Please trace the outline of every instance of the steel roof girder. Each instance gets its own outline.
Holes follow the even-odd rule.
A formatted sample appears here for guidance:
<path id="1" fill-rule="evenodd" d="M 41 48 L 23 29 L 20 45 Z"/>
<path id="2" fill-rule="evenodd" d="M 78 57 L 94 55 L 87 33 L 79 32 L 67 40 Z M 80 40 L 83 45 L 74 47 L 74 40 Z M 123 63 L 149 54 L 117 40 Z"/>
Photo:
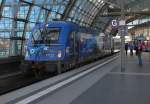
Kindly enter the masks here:
<path id="1" fill-rule="evenodd" d="M 78 1 L 76 0 L 69 0 L 69 2 L 66 8 L 62 17 L 62 20 L 66 20 L 72 10 L 75 5 L 75 3 Z"/>

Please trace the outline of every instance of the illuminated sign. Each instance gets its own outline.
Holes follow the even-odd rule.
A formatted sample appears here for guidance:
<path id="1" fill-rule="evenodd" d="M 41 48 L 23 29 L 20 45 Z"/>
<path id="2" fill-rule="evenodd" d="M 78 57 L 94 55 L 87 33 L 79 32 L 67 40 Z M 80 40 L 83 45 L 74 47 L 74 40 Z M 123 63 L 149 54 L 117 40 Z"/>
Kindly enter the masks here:
<path id="1" fill-rule="evenodd" d="M 116 20 L 112 20 L 112 22 L 111 23 L 113 27 L 118 27 L 118 21 Z"/>

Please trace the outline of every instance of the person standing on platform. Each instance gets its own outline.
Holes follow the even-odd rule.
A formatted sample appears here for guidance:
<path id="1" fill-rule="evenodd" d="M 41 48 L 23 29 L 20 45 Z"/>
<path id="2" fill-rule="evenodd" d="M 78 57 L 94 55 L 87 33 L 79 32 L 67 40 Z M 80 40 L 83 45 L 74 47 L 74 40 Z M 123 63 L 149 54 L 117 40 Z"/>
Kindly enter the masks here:
<path id="1" fill-rule="evenodd" d="M 125 46 L 126 55 L 127 57 L 128 47 L 128 43 L 126 43 Z"/>
<path id="2" fill-rule="evenodd" d="M 129 45 L 130 51 L 130 56 L 133 56 L 133 49 L 134 47 L 132 41 Z"/>
<path id="3" fill-rule="evenodd" d="M 139 41 L 135 41 L 134 44 L 135 55 L 137 56 L 138 48 L 138 43 L 137 42 Z"/>
<path id="4" fill-rule="evenodd" d="M 137 54 L 140 67 L 141 66 L 143 65 L 142 60 L 142 56 L 143 46 L 141 40 L 139 40 L 137 46 L 138 50 L 137 48 Z"/>

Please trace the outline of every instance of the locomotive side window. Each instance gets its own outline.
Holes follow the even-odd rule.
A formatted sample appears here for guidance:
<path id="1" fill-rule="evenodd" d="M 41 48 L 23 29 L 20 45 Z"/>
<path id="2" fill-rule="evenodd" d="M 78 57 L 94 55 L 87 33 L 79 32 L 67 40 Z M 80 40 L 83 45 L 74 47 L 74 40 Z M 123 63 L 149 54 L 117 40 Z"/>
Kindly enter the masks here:
<path id="1" fill-rule="evenodd" d="M 56 28 L 51 28 L 47 29 L 46 39 L 49 45 L 49 43 L 54 43 L 58 41 L 59 39 L 60 29 L 56 29 L 58 28 L 54 29 Z"/>
<path id="2" fill-rule="evenodd" d="M 74 32 L 71 32 L 69 39 L 70 48 L 70 52 L 73 53 L 74 51 Z"/>

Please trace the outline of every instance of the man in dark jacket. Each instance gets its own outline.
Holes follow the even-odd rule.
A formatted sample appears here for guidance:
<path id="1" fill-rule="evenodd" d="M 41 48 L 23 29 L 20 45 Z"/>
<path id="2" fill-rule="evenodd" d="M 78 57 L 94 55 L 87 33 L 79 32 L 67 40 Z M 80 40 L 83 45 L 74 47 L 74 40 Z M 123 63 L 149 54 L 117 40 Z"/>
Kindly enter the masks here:
<path id="1" fill-rule="evenodd" d="M 126 55 L 127 55 L 128 47 L 128 43 L 126 43 L 125 46 Z"/>

